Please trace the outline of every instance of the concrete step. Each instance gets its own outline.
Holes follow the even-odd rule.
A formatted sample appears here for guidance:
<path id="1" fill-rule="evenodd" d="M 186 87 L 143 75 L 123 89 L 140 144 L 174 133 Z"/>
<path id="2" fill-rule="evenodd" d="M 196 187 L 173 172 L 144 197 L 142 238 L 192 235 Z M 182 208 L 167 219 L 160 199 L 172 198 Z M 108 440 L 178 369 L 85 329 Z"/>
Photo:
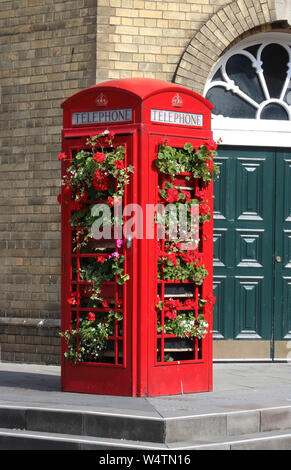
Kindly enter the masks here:
<path id="1" fill-rule="evenodd" d="M 180 444 L 174 449 L 187 450 L 202 450 L 206 451 L 211 450 L 291 450 L 291 428 L 283 431 L 257 432 L 258 433 L 235 436 L 221 437 L 220 439 L 205 441 L 197 441 L 193 443 L 188 443 Z"/>
<path id="2" fill-rule="evenodd" d="M 161 455 L 170 454 L 175 451 L 218 450 L 291 450 L 291 430 L 258 433 L 242 436 L 234 436 L 231 438 L 223 438 L 211 441 L 201 441 L 180 443 L 162 444 L 156 444 L 149 442 L 141 442 L 125 440 L 98 438 L 86 436 L 74 436 L 66 434 L 56 433 L 48 433 L 32 431 L 14 430 L 0 428 L 0 450 L 106 450 L 139 451 L 136 462 L 142 462 L 143 456 L 161 454 Z"/>
<path id="3" fill-rule="evenodd" d="M 222 439 L 226 442 L 235 436 L 254 435 L 258 433 L 275 432 L 283 432 L 291 428 L 291 407 L 277 407 L 257 409 L 252 409 L 219 413 L 161 417 L 156 415 L 144 415 L 86 411 L 82 410 L 71 410 L 60 408 L 54 408 L 11 406 L 0 406 L 0 428 L 56 435 L 78 436 L 107 439 L 112 439 L 168 445 L 188 442 L 193 443 L 198 441 L 211 442 L 218 442 Z"/>
<path id="4" fill-rule="evenodd" d="M 117 450 L 117 449 L 126 451 L 131 450 L 151 450 L 155 451 L 168 449 L 165 444 L 156 444 L 149 442 L 142 442 L 126 440 L 86 436 L 82 435 L 73 435 L 58 433 L 53 433 L 11 429 L 0 428 L 0 450 Z"/>

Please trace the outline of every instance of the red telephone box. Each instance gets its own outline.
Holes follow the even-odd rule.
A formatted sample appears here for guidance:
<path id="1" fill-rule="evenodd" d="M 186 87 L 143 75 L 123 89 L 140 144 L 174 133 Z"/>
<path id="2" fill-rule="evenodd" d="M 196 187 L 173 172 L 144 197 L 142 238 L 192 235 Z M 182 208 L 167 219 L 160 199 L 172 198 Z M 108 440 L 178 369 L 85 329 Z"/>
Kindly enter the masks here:
<path id="1" fill-rule="evenodd" d="M 212 211 L 213 177 L 211 118 L 212 105 L 196 93 L 171 83 L 150 79 L 125 79 L 103 83 L 77 93 L 62 104 L 64 113 L 62 139 L 62 174 L 63 180 L 61 197 L 62 221 L 62 391 L 131 396 L 153 396 L 207 391 L 212 390 Z M 195 237 L 182 243 L 176 232 L 172 238 L 165 209 L 168 203 L 175 208 L 178 202 L 186 207 L 184 214 L 193 216 Z M 94 235 L 90 225 L 99 220 L 94 212 L 100 203 L 107 205 L 117 218 L 123 210 L 122 231 L 117 234 L 112 230 L 112 220 L 110 211 L 110 235 L 104 238 Z M 123 231 L 126 223 L 132 230 Z M 161 219 L 164 223 L 161 236 Z"/>

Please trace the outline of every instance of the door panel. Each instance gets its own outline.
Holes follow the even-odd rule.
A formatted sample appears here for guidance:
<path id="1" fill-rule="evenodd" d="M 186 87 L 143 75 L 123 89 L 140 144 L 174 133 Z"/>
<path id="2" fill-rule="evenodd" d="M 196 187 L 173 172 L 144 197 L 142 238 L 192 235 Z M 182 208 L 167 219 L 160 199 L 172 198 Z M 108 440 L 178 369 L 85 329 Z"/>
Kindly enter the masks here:
<path id="1" fill-rule="evenodd" d="M 276 183 L 276 199 L 277 203 L 275 232 L 276 242 L 274 257 L 275 285 L 274 310 L 274 329 L 275 351 L 275 358 L 286 358 L 291 346 L 290 342 L 291 338 L 291 153 L 287 152 L 277 152 Z"/>
<path id="2" fill-rule="evenodd" d="M 272 263 L 274 220 L 274 203 L 273 199 L 274 183 L 274 152 L 260 149 L 232 148 L 221 148 L 216 161 L 222 171 L 214 184 L 215 199 L 214 204 L 214 290 L 217 300 L 214 315 L 214 340 L 217 340 L 214 349 L 221 358 L 225 358 L 225 354 L 240 357 L 239 348 L 244 356 L 250 348 L 242 346 L 242 340 L 260 341 L 256 347 L 251 347 L 252 358 L 257 356 L 261 358 L 266 354 L 266 345 L 265 340 L 270 340 L 272 333 Z M 223 345 L 220 340 L 231 341 L 234 345 L 231 350 Z"/>

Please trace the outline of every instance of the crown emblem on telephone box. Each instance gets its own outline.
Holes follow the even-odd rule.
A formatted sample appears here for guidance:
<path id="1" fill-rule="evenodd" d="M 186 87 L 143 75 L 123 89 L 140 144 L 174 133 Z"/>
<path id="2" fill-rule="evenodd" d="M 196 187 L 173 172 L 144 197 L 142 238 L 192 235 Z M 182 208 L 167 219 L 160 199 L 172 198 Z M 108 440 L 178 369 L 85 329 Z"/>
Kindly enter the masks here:
<path id="1" fill-rule="evenodd" d="M 99 106 L 106 106 L 108 103 L 108 98 L 102 93 L 101 92 L 99 96 L 98 96 L 96 100 L 96 104 Z"/>
<path id="2" fill-rule="evenodd" d="M 178 92 L 172 99 L 172 106 L 175 107 L 182 107 L 183 105 L 183 101 Z"/>

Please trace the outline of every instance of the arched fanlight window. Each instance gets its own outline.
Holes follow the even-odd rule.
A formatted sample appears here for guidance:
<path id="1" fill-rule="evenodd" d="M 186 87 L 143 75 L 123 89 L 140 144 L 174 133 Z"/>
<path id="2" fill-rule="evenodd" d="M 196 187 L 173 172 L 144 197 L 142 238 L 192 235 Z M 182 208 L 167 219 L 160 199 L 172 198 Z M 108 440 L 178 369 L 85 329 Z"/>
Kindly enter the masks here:
<path id="1" fill-rule="evenodd" d="M 271 34 L 259 35 L 241 43 L 230 50 L 218 63 L 214 69 L 206 86 L 204 94 L 208 100 L 214 104 L 213 114 L 219 116 L 243 119 L 291 121 L 291 35 L 281 33 L 276 35 Z"/>

